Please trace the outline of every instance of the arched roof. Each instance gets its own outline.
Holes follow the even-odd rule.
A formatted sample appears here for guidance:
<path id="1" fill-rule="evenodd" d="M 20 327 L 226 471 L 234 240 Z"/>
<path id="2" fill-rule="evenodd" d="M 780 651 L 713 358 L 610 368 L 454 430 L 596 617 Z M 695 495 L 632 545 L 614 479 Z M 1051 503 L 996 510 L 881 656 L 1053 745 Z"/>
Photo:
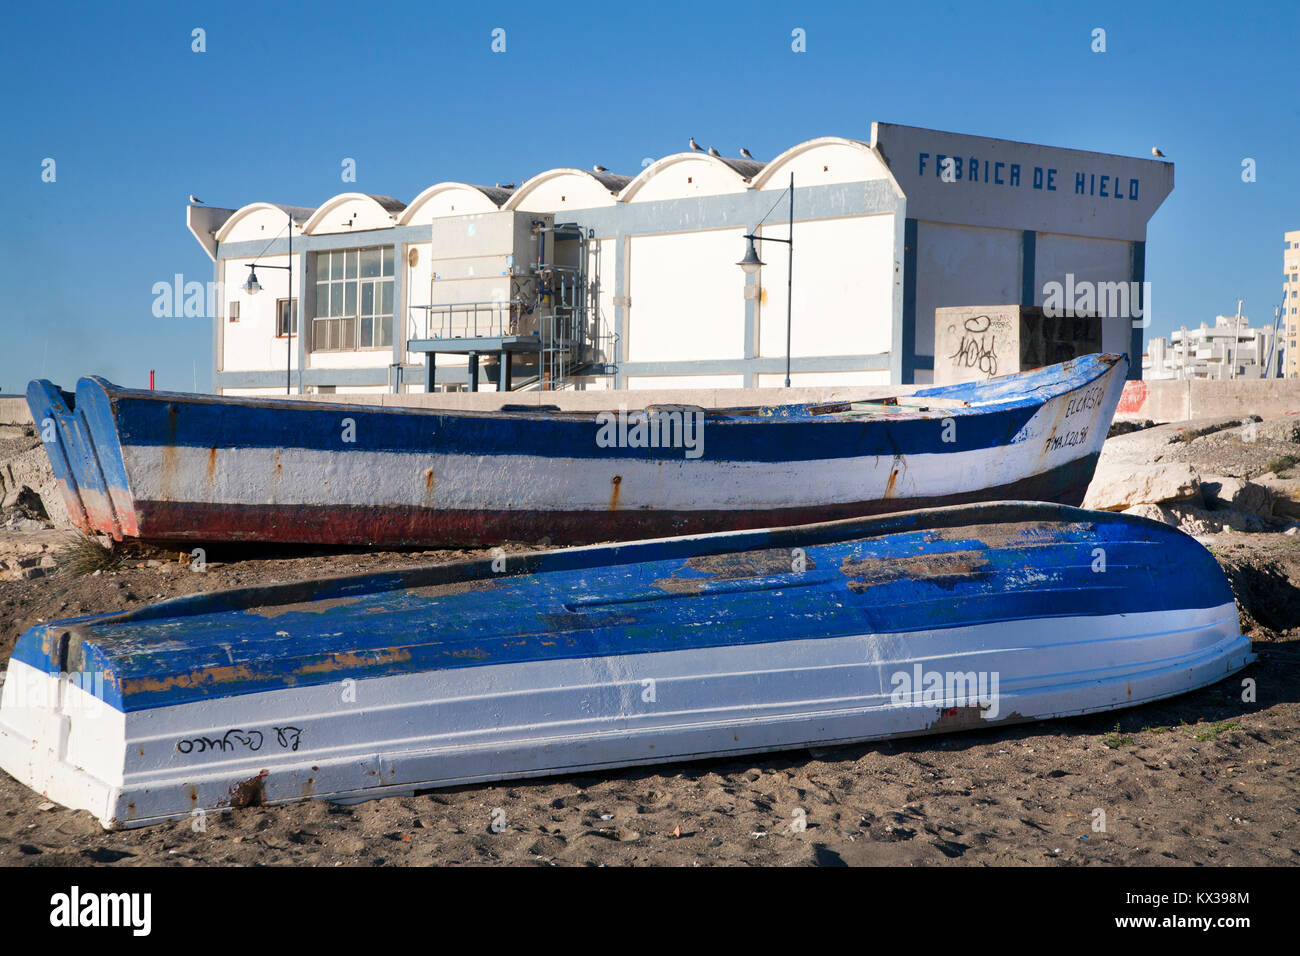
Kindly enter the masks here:
<path id="1" fill-rule="evenodd" d="M 433 212 L 428 218 L 435 218 L 440 215 L 454 215 L 480 213 L 496 211 L 511 198 L 512 188 L 477 185 L 455 182 L 440 182 L 425 189 L 408 205 L 398 221 L 402 225 L 411 224 L 429 204 L 440 197 L 447 202 L 448 212 Z M 457 202 L 461 203 L 464 208 L 454 208 Z"/>
<path id="2" fill-rule="evenodd" d="M 301 235 L 304 230 L 304 225 L 316 211 L 309 207 L 300 207 L 268 202 L 253 202 L 241 207 L 230 215 L 216 232 L 215 238 L 218 243 L 228 241 L 230 236 L 237 231 L 242 222 L 260 213 L 273 213 L 282 226 L 286 221 L 284 217 L 291 216 L 296 229 L 296 234 Z"/>
<path id="3" fill-rule="evenodd" d="M 582 208 L 615 204 L 620 191 L 632 181 L 632 177 L 570 168 L 555 168 L 535 175 L 522 184 L 511 197 L 505 208 L 513 210 L 532 207 L 533 201 L 540 198 L 543 211 L 555 211 L 555 207 Z M 551 195 L 560 195 L 560 202 L 555 201 Z M 571 194 L 575 197 L 571 202 L 568 198 Z"/>
<path id="4" fill-rule="evenodd" d="M 655 181 L 678 166 L 689 168 L 693 165 L 708 172 L 715 183 L 724 183 L 731 187 L 727 191 L 741 192 L 748 188 L 751 181 L 764 167 L 764 163 L 740 158 L 715 157 L 705 152 L 682 152 L 663 157 L 648 166 L 621 191 L 619 198 L 623 202 L 637 201 L 638 194 L 650 183 Z M 684 189 L 673 191 L 685 196 L 694 190 Z M 688 180 L 695 178 L 688 175 Z"/>
<path id="5" fill-rule="evenodd" d="M 320 232 L 339 231 L 332 229 L 321 229 L 327 215 L 341 207 L 352 204 L 372 214 L 366 216 L 368 222 L 360 228 L 381 228 L 392 223 L 406 207 L 404 203 L 392 197 L 354 192 L 347 192 L 336 195 L 317 208 L 314 213 L 303 226 L 303 231 L 308 234 Z"/>
<path id="6" fill-rule="evenodd" d="M 867 179 L 890 178 L 889 173 L 869 143 L 841 137 L 827 136 L 802 142 L 786 150 L 768 162 L 752 182 L 755 189 L 785 188 L 788 183 L 788 175 L 793 169 L 796 173 L 796 186 L 819 185 L 832 182 L 855 182 Z"/>

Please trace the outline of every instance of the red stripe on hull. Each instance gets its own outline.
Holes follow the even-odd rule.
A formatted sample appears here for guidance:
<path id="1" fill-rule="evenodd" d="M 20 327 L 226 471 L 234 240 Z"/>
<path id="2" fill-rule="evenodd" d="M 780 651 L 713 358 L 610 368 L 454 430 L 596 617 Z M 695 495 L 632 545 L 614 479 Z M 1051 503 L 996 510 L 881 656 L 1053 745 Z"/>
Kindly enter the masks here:
<path id="1" fill-rule="evenodd" d="M 141 538 L 156 541 L 237 541 L 279 543 L 403 546 L 478 546 L 520 541 L 564 545 L 792 525 L 966 503 L 1003 500 L 1036 500 L 1076 506 L 1081 503 L 1098 459 L 1092 454 L 1046 473 L 1001 486 L 933 498 L 889 498 L 870 501 L 752 511 L 730 510 L 688 511 L 645 510 L 577 511 L 543 511 L 434 510 L 414 507 L 237 505 L 151 501 L 135 503 Z"/>

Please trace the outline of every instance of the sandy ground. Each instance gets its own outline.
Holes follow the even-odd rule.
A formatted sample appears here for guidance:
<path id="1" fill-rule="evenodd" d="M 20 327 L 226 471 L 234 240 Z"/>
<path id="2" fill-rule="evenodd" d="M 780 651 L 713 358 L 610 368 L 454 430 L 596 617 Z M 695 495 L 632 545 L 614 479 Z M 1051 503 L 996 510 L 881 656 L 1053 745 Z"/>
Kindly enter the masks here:
<path id="1" fill-rule="evenodd" d="M 524 864 L 529 865 L 854 865 L 1297 864 L 1300 856 L 1300 540 L 1283 534 L 1215 535 L 1211 547 L 1229 574 L 1260 660 L 1240 676 L 1174 700 L 1098 716 L 896 742 L 516 783 L 438 791 L 344 807 L 319 802 L 209 814 L 200 832 L 192 821 L 130 831 L 104 832 L 89 814 L 56 807 L 0 772 L 0 863 L 15 865 L 269 864 L 312 865 Z M 205 573 L 193 573 L 177 554 L 139 553 L 119 570 L 78 578 L 62 572 L 31 580 L 0 581 L 0 657 L 6 658 L 21 630 L 44 619 L 122 608 L 189 592 L 451 559 L 464 552 L 251 554 L 211 552 Z M 3 533 L 0 550 L 38 547 L 57 554 L 60 532 Z M 1257 703 L 1241 701 L 1245 676 L 1257 682 Z"/>

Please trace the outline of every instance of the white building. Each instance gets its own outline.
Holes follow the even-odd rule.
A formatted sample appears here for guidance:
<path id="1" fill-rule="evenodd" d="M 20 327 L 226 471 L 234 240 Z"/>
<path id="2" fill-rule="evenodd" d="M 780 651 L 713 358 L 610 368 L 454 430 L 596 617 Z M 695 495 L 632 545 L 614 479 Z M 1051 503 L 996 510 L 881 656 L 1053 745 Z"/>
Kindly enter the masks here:
<path id="1" fill-rule="evenodd" d="M 1198 328 L 1189 329 L 1185 326 L 1172 332 L 1168 340 L 1163 337 L 1154 337 L 1149 341 L 1147 354 L 1143 356 L 1143 379 L 1206 379 L 1264 378 L 1278 377 L 1282 365 L 1283 351 L 1280 341 L 1275 347 L 1273 326 L 1251 329 L 1248 316 L 1218 315 L 1212 327 L 1203 321 Z"/>
<path id="2" fill-rule="evenodd" d="M 1284 339 L 1286 358 L 1284 366 L 1285 377 L 1291 378 L 1300 376 L 1300 350 L 1297 346 L 1297 341 L 1300 336 L 1300 230 L 1284 232 L 1284 252 L 1283 299 L 1280 318 L 1281 328 L 1286 331 Z"/>
<path id="3" fill-rule="evenodd" d="M 573 169 L 547 170 L 512 189 L 439 182 L 405 204 L 389 197 L 344 192 L 313 210 L 257 202 L 237 210 L 189 206 L 189 228 L 215 262 L 215 279 L 224 290 L 214 325 L 214 390 L 226 394 L 285 394 L 286 378 L 295 392 L 423 391 L 431 376 L 437 388 L 498 387 L 553 387 L 601 388 L 775 386 L 784 382 L 787 357 L 787 246 L 760 240 L 761 268 L 753 275 L 738 268 L 749 232 L 770 240 L 790 237 L 787 188 L 794 177 L 793 284 L 790 360 L 792 385 L 927 383 L 933 376 L 934 311 L 937 307 L 993 303 L 1042 305 L 1049 283 L 1142 283 L 1147 222 L 1173 187 L 1173 164 L 877 123 L 868 142 L 829 136 L 798 144 L 766 163 L 691 152 L 665 156 L 633 178 Z M 1141 355 L 1142 329 L 1111 323 L 1103 348 Z M 252 262 L 262 292 L 243 291 Z"/>

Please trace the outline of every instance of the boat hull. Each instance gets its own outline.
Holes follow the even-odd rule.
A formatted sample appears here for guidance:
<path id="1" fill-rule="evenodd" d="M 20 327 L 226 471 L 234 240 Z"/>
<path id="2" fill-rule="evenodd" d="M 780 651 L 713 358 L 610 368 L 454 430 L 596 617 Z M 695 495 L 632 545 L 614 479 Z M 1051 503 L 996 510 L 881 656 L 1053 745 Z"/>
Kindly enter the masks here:
<path id="1" fill-rule="evenodd" d="M 252 541 L 354 545 L 489 545 L 509 541 L 575 544 L 794 524 L 998 499 L 1081 504 L 1124 383 L 1127 361 L 1121 356 L 1093 356 L 989 382 L 922 390 L 909 398 L 914 407 L 822 412 L 803 405 L 699 413 L 695 445 L 639 446 L 636 419 L 615 422 L 593 415 L 534 412 L 469 413 L 245 399 L 222 399 L 123 390 L 95 378 L 80 381 L 73 409 L 59 406 L 53 385 L 34 381 L 28 391 L 34 417 L 58 424 L 50 457 L 74 518 L 82 514 L 84 530 L 159 541 Z M 691 439 L 689 421 L 685 433 L 665 429 L 665 437 Z"/>
<path id="2" fill-rule="evenodd" d="M 508 563 L 476 562 L 179 599 L 127 614 L 45 624 L 20 638 L 0 702 L 0 766 L 53 800 L 94 813 L 106 827 L 135 826 L 223 808 L 321 798 L 348 801 L 450 785 L 966 730 L 1127 707 L 1216 683 L 1252 660 L 1225 577 L 1205 548 L 1173 529 L 1140 519 L 1028 502 L 912 513 L 799 528 L 725 534 L 511 556 Z"/>

